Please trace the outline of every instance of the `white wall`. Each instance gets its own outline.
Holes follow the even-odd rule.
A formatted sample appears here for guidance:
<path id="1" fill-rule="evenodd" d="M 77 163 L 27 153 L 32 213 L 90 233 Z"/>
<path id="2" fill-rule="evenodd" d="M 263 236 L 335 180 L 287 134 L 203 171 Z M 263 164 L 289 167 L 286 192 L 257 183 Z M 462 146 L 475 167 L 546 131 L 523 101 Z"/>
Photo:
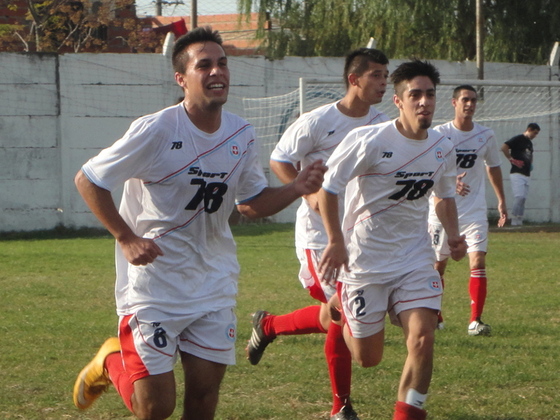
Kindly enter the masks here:
<path id="1" fill-rule="evenodd" d="M 65 55 L 0 53 L 0 231 L 49 229 L 61 224 L 68 227 L 99 226 L 75 190 L 72 178 L 84 162 L 120 137 L 135 118 L 176 103 L 181 93 L 172 78 L 172 70 L 166 57 L 154 54 L 69 54 Z M 341 76 L 343 60 L 339 58 L 308 58 L 288 57 L 283 60 L 269 61 L 261 57 L 230 57 L 232 84 L 227 109 L 243 116 L 243 97 L 263 97 L 284 94 L 297 88 L 299 76 Z M 532 220 L 560 222 L 558 188 L 553 188 L 559 177 L 559 122 L 556 118 L 544 127 L 535 144 L 537 162 L 526 215 Z M 486 79 L 501 79 L 550 80 L 549 67 L 486 63 Z M 434 61 L 445 79 L 475 79 L 477 74 L 475 64 Z M 276 221 L 293 221 L 295 205 L 277 217 Z M 518 134 L 524 129 L 521 122 L 506 135 Z M 507 197 L 512 202 L 507 172 L 505 171 Z M 493 197 L 489 194 L 490 206 L 495 206 Z M 400 61 L 391 62 L 390 69 L 394 68 Z"/>

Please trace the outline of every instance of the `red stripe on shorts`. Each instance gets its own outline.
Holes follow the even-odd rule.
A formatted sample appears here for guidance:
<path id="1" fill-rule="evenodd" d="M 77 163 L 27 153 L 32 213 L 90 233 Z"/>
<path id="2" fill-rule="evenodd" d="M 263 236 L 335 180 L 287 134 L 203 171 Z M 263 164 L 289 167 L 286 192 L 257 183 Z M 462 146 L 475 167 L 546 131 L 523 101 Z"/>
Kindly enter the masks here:
<path id="1" fill-rule="evenodd" d="M 129 324 L 134 315 L 127 315 L 122 318 L 119 327 L 119 338 L 121 346 L 121 353 L 126 372 L 129 374 L 132 382 L 150 375 L 149 372 L 138 353 L 134 344 L 134 339 L 131 328 Z"/>

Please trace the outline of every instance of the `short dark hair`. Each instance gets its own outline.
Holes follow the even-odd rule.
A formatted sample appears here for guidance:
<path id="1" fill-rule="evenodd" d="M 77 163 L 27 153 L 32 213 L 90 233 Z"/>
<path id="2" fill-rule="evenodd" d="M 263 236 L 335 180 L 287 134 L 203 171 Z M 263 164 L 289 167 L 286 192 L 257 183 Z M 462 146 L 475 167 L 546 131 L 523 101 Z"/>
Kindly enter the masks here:
<path id="1" fill-rule="evenodd" d="M 402 82 L 411 80 L 418 76 L 425 76 L 429 78 L 435 86 L 440 83 L 440 74 L 436 67 L 427 61 L 423 61 L 416 59 L 414 59 L 408 62 L 404 62 L 399 65 L 391 75 L 391 80 L 394 85 L 395 92 L 398 96 L 397 87 Z"/>
<path id="2" fill-rule="evenodd" d="M 173 47 L 172 58 L 172 63 L 174 71 L 180 73 L 184 73 L 188 59 L 188 55 L 186 51 L 189 46 L 195 43 L 202 42 L 214 42 L 222 46 L 222 39 L 218 31 L 213 31 L 210 26 L 205 26 L 203 27 L 198 27 L 190 31 L 176 40 Z"/>
<path id="3" fill-rule="evenodd" d="M 539 131 L 540 133 L 540 126 L 536 123 L 529 123 L 527 127 L 527 130 L 535 131 Z"/>
<path id="4" fill-rule="evenodd" d="M 370 48 L 359 48 L 354 50 L 348 54 L 345 60 L 344 72 L 343 75 L 345 84 L 347 89 L 349 88 L 349 84 L 348 77 L 350 73 L 361 75 L 368 69 L 370 62 L 386 65 L 389 61 L 385 54 L 379 50 Z"/>
<path id="5" fill-rule="evenodd" d="M 457 86 L 453 91 L 453 98 L 456 99 L 459 97 L 460 93 L 462 90 L 466 90 L 471 91 L 478 94 L 476 90 L 472 85 L 468 84 L 464 84 Z"/>

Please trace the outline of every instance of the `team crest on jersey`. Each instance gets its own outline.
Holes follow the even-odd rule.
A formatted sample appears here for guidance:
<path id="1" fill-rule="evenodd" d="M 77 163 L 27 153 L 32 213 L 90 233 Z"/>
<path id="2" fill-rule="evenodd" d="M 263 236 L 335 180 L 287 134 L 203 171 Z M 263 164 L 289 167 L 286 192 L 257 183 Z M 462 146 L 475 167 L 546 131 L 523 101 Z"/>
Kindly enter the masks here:
<path id="1" fill-rule="evenodd" d="M 440 279 L 438 278 L 432 278 L 428 280 L 429 284 L 429 285 L 432 290 L 439 291 L 441 290 L 441 286 Z"/>
<path id="2" fill-rule="evenodd" d="M 438 147 L 435 151 L 435 156 L 438 161 L 443 161 L 444 157 L 444 154 L 442 149 Z"/>
<path id="3" fill-rule="evenodd" d="M 239 158 L 241 153 L 239 147 L 237 143 L 232 143 L 230 146 L 230 154 L 235 158 Z"/>
<path id="4" fill-rule="evenodd" d="M 226 328 L 225 334 L 226 332 L 226 337 L 228 340 L 229 341 L 234 342 L 236 339 L 236 328 L 234 324 L 229 324 Z"/>

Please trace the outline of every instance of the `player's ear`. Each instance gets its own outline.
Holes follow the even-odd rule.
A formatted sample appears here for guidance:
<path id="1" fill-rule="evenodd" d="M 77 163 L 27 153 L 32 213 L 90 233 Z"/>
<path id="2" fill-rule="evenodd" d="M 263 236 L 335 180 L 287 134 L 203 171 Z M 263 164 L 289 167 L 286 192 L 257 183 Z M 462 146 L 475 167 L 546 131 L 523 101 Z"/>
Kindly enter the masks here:
<path id="1" fill-rule="evenodd" d="M 184 75 L 178 72 L 175 72 L 175 79 L 177 84 L 184 89 L 186 88 L 186 81 Z"/>
<path id="2" fill-rule="evenodd" d="M 396 93 L 395 95 L 394 93 L 393 97 L 393 101 L 395 105 L 396 105 L 398 109 L 403 109 L 403 105 L 401 100 Z"/>
<path id="3" fill-rule="evenodd" d="M 348 77 L 348 81 L 350 86 L 357 86 L 358 84 L 358 78 L 359 76 L 355 73 L 349 73 Z"/>

